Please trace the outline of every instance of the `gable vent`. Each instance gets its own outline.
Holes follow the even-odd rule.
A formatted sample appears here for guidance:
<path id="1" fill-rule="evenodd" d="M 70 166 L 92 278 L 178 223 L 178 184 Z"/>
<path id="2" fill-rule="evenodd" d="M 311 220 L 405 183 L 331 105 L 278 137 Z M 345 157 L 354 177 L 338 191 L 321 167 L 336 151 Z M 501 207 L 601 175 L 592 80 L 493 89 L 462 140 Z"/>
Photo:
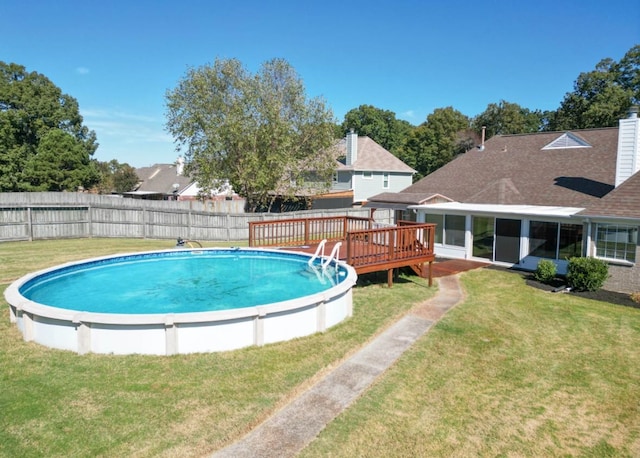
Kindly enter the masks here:
<path id="1" fill-rule="evenodd" d="M 545 150 L 552 149 L 577 148 L 591 147 L 591 145 L 585 141 L 575 135 L 568 132 L 563 134 L 555 140 L 541 149 Z"/>

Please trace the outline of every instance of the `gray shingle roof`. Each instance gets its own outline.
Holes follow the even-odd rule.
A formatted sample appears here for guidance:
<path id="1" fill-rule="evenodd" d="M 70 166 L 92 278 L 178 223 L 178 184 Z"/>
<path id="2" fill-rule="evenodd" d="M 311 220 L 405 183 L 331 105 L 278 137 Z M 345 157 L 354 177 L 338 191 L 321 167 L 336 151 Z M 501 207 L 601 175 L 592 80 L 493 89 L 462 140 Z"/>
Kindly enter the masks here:
<path id="1" fill-rule="evenodd" d="M 193 181 L 187 176 L 176 174 L 176 164 L 154 164 L 156 165 L 136 169 L 136 173 L 140 179 L 141 183 L 136 191 L 143 192 L 155 192 L 170 195 L 174 192 L 173 184 L 179 184 L 178 192 L 181 192 L 189 186 Z"/>
<path id="2" fill-rule="evenodd" d="M 427 195 L 420 193 L 411 193 L 405 192 L 397 193 L 385 192 L 375 196 L 375 202 L 380 203 L 380 202 L 399 203 L 409 205 L 418 205 L 426 203 L 438 203 L 450 201 L 439 194 Z"/>
<path id="3" fill-rule="evenodd" d="M 637 172 L 604 197 L 599 201 L 588 206 L 584 211 L 580 212 L 580 215 L 587 216 L 593 216 L 640 219 L 640 172 Z"/>
<path id="4" fill-rule="evenodd" d="M 383 147 L 367 136 L 358 136 L 357 147 L 357 158 L 355 163 L 350 166 L 342 164 L 338 165 L 338 170 L 375 171 L 391 172 L 414 173 L 416 171 L 407 165 Z M 343 138 L 336 146 L 339 155 L 346 156 L 346 142 Z"/>
<path id="5" fill-rule="evenodd" d="M 458 202 L 496 204 L 518 204 L 575 207 L 586 207 L 597 202 L 614 188 L 617 146 L 618 128 L 604 128 L 573 131 L 574 135 L 592 146 L 542 149 L 565 133 L 559 132 L 496 136 L 486 141 L 484 150 L 474 149 L 459 156 L 449 163 L 399 193 L 420 194 L 426 197 L 436 194 L 441 194 Z"/>

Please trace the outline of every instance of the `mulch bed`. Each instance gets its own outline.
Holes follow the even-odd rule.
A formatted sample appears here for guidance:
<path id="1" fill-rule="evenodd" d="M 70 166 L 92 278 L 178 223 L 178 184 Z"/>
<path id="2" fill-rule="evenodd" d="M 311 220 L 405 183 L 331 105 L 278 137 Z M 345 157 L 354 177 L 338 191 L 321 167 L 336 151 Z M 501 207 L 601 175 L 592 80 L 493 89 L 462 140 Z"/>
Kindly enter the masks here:
<path id="1" fill-rule="evenodd" d="M 561 278 L 556 278 L 551 284 L 542 283 L 534 279 L 533 273 L 492 265 L 485 267 L 488 268 L 512 272 L 522 276 L 528 286 L 538 289 L 556 294 L 569 294 L 584 298 L 607 302 L 618 305 L 640 309 L 640 304 L 632 300 L 629 294 L 617 292 L 609 291 L 602 289 L 595 291 L 566 291 L 566 281 Z"/>
<path id="2" fill-rule="evenodd" d="M 528 285 L 535 288 L 559 294 L 569 294 L 581 297 L 610 303 L 618 305 L 636 308 L 640 308 L 640 303 L 634 302 L 631 298 L 629 294 L 610 291 L 602 289 L 595 291 L 565 291 L 566 282 L 561 279 L 556 279 L 553 283 L 549 284 L 542 283 L 534 279 L 532 274 L 522 274 L 527 284 Z"/>

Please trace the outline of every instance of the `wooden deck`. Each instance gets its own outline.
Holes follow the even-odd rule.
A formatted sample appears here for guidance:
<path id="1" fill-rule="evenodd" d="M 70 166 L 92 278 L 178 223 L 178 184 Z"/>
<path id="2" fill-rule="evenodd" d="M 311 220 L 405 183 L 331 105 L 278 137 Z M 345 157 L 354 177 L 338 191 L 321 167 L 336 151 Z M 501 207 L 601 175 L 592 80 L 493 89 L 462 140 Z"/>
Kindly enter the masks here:
<path id="1" fill-rule="evenodd" d="M 435 230 L 435 224 L 422 224 L 410 222 L 399 222 L 398 226 L 386 227 L 377 227 L 374 221 L 369 218 L 337 217 L 312 218 L 251 222 L 249 230 L 249 246 L 255 247 L 262 246 L 278 247 L 314 254 L 319 244 L 326 239 L 324 255 L 329 255 L 337 243 L 341 243 L 339 259 L 354 267 L 358 274 L 387 270 L 388 276 L 388 283 L 391 287 L 393 280 L 393 269 L 406 266 L 410 267 L 419 275 L 429 279 L 429 285 L 433 284 L 431 266 L 435 258 L 433 246 Z"/>

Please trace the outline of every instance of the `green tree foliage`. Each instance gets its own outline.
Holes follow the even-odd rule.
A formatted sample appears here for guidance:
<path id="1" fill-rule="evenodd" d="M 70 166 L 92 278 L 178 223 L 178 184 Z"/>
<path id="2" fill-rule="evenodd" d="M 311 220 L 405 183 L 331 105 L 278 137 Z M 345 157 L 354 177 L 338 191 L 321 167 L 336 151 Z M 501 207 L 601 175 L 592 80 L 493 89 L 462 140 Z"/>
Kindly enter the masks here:
<path id="1" fill-rule="evenodd" d="M 219 185 L 221 180 L 228 179 L 236 191 L 247 199 L 250 211 L 272 203 L 273 192 L 291 199 L 303 188 L 310 186 L 309 177 L 313 173 L 314 188 L 328 189 L 335 167 L 335 158 L 330 147 L 334 142 L 335 123 L 332 112 L 320 98 L 307 99 L 302 82 L 294 70 L 284 59 L 274 59 L 266 62 L 256 74 L 250 74 L 237 59 L 217 59 L 213 64 L 189 70 L 175 89 L 167 91 L 167 129 L 174 137 L 179 151 L 184 150 L 186 173 L 196 180 L 205 194 Z"/>
<path id="2" fill-rule="evenodd" d="M 473 119 L 472 124 L 474 131 L 481 135 L 482 127 L 486 127 L 485 138 L 487 139 L 495 135 L 501 135 L 540 132 L 543 128 L 545 120 L 548 114 L 537 110 L 532 111 L 517 104 L 502 100 L 498 104 L 492 103 L 487 106 L 486 110 Z"/>
<path id="3" fill-rule="evenodd" d="M 120 165 L 113 175 L 114 189 L 116 193 L 130 192 L 136 187 L 140 180 L 135 171 L 135 169 L 128 164 L 120 164 Z"/>
<path id="4" fill-rule="evenodd" d="M 46 77 L 35 72 L 27 72 L 25 67 L 12 63 L 0 62 L 0 191 L 6 192 L 25 191 L 75 191 L 80 187 L 89 188 L 98 181 L 99 175 L 91 157 L 97 148 L 95 133 L 83 125 L 76 99 L 65 94 Z"/>
<path id="5" fill-rule="evenodd" d="M 133 191 L 140 180 L 133 167 L 126 163 L 121 164 L 114 159 L 108 162 L 97 162 L 97 167 L 100 173 L 101 178 L 99 183 L 96 188 L 100 194 L 121 193 Z"/>
<path id="6" fill-rule="evenodd" d="M 631 105 L 640 103 L 640 45 L 636 45 L 627 52 L 620 62 L 616 62 L 610 58 L 604 59 L 597 64 L 595 70 L 580 74 L 574 84 L 574 91 L 566 94 L 558 110 L 551 115 L 547 130 L 563 130 L 608 127 L 617 126 L 619 119 L 624 118 Z"/>
<path id="7" fill-rule="evenodd" d="M 370 105 L 361 105 L 357 108 L 353 109 L 346 113 L 344 120 L 341 126 L 343 136 L 352 129 L 360 135 L 364 135 L 369 137 L 393 154 L 398 155 L 402 145 L 409 134 L 415 128 L 409 122 L 396 119 L 395 113 L 391 111 L 380 109 Z"/>
<path id="8" fill-rule="evenodd" d="M 459 135 L 469 128 L 469 119 L 460 112 L 450 107 L 435 109 L 433 113 L 429 114 L 425 122 L 411 131 L 407 137 L 400 151 L 399 158 L 418 172 L 413 178 L 417 180 L 427 175 L 452 160 L 455 155 L 463 151 L 465 147 L 469 142 L 467 137 Z"/>

